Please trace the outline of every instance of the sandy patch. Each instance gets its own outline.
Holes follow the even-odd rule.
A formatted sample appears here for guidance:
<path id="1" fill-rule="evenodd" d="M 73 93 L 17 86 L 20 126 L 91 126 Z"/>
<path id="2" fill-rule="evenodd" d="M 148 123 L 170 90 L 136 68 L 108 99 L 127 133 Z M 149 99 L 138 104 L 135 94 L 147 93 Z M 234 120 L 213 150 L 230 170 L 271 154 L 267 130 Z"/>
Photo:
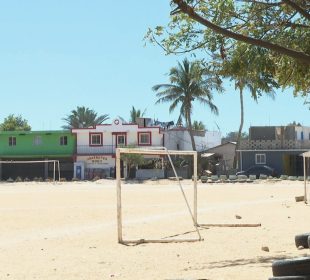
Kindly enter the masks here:
<path id="1" fill-rule="evenodd" d="M 303 203 L 295 203 L 294 196 L 303 195 L 303 182 L 269 182 L 233 184 L 199 184 L 198 223 L 261 223 L 262 227 L 248 228 L 214 228 L 200 229 L 204 241 L 195 243 L 169 244 L 144 244 L 136 246 L 125 246 L 117 243 L 116 211 L 116 193 L 114 180 L 102 180 L 95 182 L 72 182 L 56 184 L 48 183 L 0 183 L 0 279 L 124 279 L 267 279 L 272 276 L 271 263 L 276 259 L 308 255 L 309 250 L 297 250 L 294 244 L 294 234 L 309 232 L 310 208 Z M 162 181 L 150 181 L 140 184 L 123 183 L 123 197 L 124 237 L 128 239 L 159 239 L 174 236 L 181 238 L 193 238 L 197 237 L 182 197 L 176 182 Z M 182 185 L 192 203 L 192 181 L 183 180 Z M 261 246 L 268 246 L 270 251 L 266 252 L 261 250 Z M 243 219 L 235 219 L 237 214 Z"/>

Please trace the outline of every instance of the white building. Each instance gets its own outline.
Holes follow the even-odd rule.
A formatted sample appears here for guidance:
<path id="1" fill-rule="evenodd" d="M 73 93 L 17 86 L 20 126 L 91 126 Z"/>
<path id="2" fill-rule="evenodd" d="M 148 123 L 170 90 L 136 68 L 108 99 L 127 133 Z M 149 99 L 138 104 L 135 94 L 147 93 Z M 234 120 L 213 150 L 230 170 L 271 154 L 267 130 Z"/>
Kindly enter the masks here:
<path id="1" fill-rule="evenodd" d="M 192 145 L 190 135 L 188 129 L 183 127 L 178 127 L 163 131 L 164 135 L 164 146 L 169 150 L 192 150 Z M 221 144 L 221 133 L 217 131 L 193 131 L 197 151 L 203 151 Z"/>
<path id="2" fill-rule="evenodd" d="M 161 132 L 159 127 L 152 126 L 148 126 L 149 122 L 139 122 L 140 125 L 122 123 L 121 119 L 114 119 L 111 124 L 104 124 L 89 128 L 72 129 L 72 133 L 76 134 L 77 141 L 74 168 L 74 177 L 82 179 L 91 179 L 96 176 L 103 177 L 115 176 L 115 149 L 119 146 L 126 146 L 131 145 L 141 147 L 163 146 L 163 135 Z M 126 170 L 125 165 L 122 170 Z"/>

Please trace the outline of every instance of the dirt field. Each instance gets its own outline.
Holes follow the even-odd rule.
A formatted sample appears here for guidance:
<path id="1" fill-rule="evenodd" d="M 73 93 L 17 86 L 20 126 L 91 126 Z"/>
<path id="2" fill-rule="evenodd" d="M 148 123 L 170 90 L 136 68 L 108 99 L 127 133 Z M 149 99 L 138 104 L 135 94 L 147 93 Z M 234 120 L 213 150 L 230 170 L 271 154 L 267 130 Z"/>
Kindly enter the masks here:
<path id="1" fill-rule="evenodd" d="M 239 228 L 210 227 L 200 229 L 204 241 L 192 243 L 154 244 L 142 244 L 135 246 L 125 246 L 117 243 L 116 209 L 116 183 L 112 180 L 102 180 L 95 182 L 45 183 L 0 183 L 0 279 L 89 279 L 93 280 L 114 279 L 230 279 L 267 279 L 272 275 L 271 266 L 272 260 L 309 255 L 309 250 L 298 250 L 294 245 L 294 235 L 310 231 L 310 207 L 302 203 L 295 203 L 295 196 L 303 195 L 303 182 L 267 182 L 230 184 L 199 184 L 198 222 L 202 224 L 219 223 L 261 223 L 261 227 Z M 152 181 L 143 184 L 123 183 L 123 215 L 124 223 L 123 234 L 125 239 L 166 239 L 170 237 L 177 238 L 197 238 L 196 233 L 177 184 L 163 180 L 158 182 Z M 192 181 L 182 181 L 183 186 L 192 203 Z M 260 250 L 262 246 L 269 246 L 269 252 Z M 237 214 L 242 219 L 236 219 Z"/>

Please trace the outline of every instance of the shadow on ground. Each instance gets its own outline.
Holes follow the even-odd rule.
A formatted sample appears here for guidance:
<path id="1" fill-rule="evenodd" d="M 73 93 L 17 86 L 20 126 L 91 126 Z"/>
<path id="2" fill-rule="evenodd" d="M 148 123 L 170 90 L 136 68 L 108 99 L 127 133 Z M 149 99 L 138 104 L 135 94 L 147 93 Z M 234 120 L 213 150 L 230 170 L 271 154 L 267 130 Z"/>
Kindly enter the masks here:
<path id="1" fill-rule="evenodd" d="M 279 260 L 297 257 L 292 254 L 290 255 L 280 255 L 264 257 L 260 257 L 248 259 L 223 260 L 215 262 L 203 263 L 201 265 L 191 266 L 187 268 L 184 269 L 187 270 L 202 270 L 206 269 L 223 268 L 229 267 L 246 266 L 256 266 L 258 265 L 262 267 L 271 267 L 272 262 L 276 260 Z"/>

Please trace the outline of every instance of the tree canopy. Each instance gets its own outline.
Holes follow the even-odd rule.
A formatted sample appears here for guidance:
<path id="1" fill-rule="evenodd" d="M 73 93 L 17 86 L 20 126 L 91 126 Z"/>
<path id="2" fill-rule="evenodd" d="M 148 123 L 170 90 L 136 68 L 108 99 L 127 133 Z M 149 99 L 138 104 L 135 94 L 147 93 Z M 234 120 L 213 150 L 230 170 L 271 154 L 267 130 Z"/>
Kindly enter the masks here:
<path id="1" fill-rule="evenodd" d="M 21 115 L 15 116 L 14 114 L 10 114 L 7 118 L 5 118 L 3 123 L 0 124 L 0 130 L 7 131 L 30 131 L 31 129 L 31 127 L 26 119 L 23 119 Z"/>
<path id="2" fill-rule="evenodd" d="M 98 116 L 98 115 L 95 111 L 83 106 L 81 107 L 78 106 L 76 110 L 72 110 L 71 113 L 64 118 L 63 119 L 67 125 L 61 126 L 65 129 L 78 128 L 85 128 L 96 125 L 101 124 L 109 118 L 108 114 L 106 114 Z"/>
<path id="3" fill-rule="evenodd" d="M 170 102 L 169 112 L 173 111 L 180 105 L 180 115 L 177 123 L 180 123 L 182 119 L 184 119 L 189 130 L 193 150 L 196 150 L 196 147 L 192 131 L 193 130 L 192 125 L 191 116 L 193 112 L 193 102 L 197 101 L 203 105 L 208 106 L 214 114 L 218 114 L 218 109 L 212 101 L 213 99 L 213 95 L 212 90 L 217 91 L 222 91 L 221 80 L 213 73 L 206 68 L 202 68 L 200 63 L 196 61 L 191 62 L 185 58 L 182 63 L 178 63 L 177 67 L 171 68 L 169 73 L 170 83 L 166 84 L 160 84 L 153 86 L 153 90 L 155 91 L 158 98 L 156 104 L 166 102 Z"/>
<path id="4" fill-rule="evenodd" d="M 202 51 L 202 55 L 208 55 L 209 61 L 216 61 L 220 64 L 240 58 L 244 55 L 251 56 L 256 63 L 252 65 L 256 70 L 257 75 L 261 75 L 262 72 L 272 78 L 282 87 L 293 87 L 296 94 L 308 95 L 310 91 L 310 1 L 306 0 L 196 0 L 171 0 L 171 19 L 167 26 L 157 26 L 154 30 L 150 30 L 145 37 L 158 44 L 168 53 L 184 53 L 194 51 Z M 242 70 L 246 72 L 246 66 Z"/>
<path id="5" fill-rule="evenodd" d="M 222 137 L 222 143 L 233 142 L 237 142 L 239 132 L 238 131 L 235 131 L 227 133 L 225 137 Z M 248 139 L 248 134 L 246 132 L 242 132 L 241 137 L 241 139 L 245 140 Z"/>
<path id="6" fill-rule="evenodd" d="M 136 119 L 140 117 L 143 117 L 145 115 L 146 109 L 142 112 L 140 109 L 136 109 L 133 105 L 132 108 L 130 112 L 130 123 L 136 123 Z"/>
<path id="7" fill-rule="evenodd" d="M 201 121 L 197 121 L 196 119 L 193 123 L 192 129 L 193 128 L 195 130 L 204 130 L 205 132 L 206 128 L 203 122 Z"/>

